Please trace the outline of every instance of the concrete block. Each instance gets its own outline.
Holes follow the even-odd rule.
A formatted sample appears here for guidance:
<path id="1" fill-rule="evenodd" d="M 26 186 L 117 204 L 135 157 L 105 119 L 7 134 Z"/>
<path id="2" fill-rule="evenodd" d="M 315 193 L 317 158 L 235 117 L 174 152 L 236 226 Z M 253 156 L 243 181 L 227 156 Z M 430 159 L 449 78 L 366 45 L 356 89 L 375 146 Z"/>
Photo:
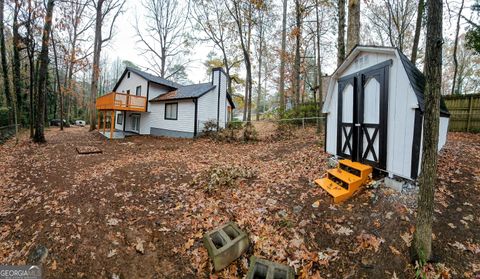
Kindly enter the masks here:
<path id="1" fill-rule="evenodd" d="M 404 182 L 396 180 L 396 179 L 388 177 L 385 177 L 385 186 L 393 189 L 399 192 L 400 192 L 403 190 Z"/>
<path id="2" fill-rule="evenodd" d="M 247 234 L 238 228 L 237 224 L 230 222 L 206 233 L 203 238 L 204 244 L 207 249 L 210 259 L 211 257 L 216 272 L 226 267 L 242 255 L 249 245 L 249 240 Z"/>
<path id="3" fill-rule="evenodd" d="M 328 157 L 327 164 L 330 168 L 336 168 L 338 165 L 338 161 L 336 157 L 330 157 L 329 159 Z"/>
<path id="4" fill-rule="evenodd" d="M 252 256 L 250 259 L 250 266 L 246 278 L 247 279 L 294 279 L 295 277 L 293 269 L 291 267 L 269 261 Z"/>

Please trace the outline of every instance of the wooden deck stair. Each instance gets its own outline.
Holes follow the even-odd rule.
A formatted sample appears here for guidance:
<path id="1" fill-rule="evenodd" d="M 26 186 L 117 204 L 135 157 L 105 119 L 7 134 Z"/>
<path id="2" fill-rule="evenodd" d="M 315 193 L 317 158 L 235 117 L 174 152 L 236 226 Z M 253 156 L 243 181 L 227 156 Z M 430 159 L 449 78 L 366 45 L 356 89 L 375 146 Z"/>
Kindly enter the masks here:
<path id="1" fill-rule="evenodd" d="M 340 160 L 337 168 L 328 170 L 325 177 L 315 180 L 316 183 L 330 194 L 333 198 L 335 203 L 339 203 L 344 201 L 353 195 L 363 184 L 367 182 L 369 176 L 372 172 L 372 167 L 358 162 L 353 162 L 350 160 Z"/>

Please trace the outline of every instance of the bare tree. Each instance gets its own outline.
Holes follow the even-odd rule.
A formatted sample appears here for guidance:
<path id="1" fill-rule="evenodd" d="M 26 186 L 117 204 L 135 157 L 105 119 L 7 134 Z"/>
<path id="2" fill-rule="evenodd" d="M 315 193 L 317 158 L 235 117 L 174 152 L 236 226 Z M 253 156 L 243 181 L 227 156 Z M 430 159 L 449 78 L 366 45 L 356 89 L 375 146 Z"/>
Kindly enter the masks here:
<path id="1" fill-rule="evenodd" d="M 348 0 L 348 16 L 347 39 L 347 52 L 350 52 L 360 41 L 360 0 Z"/>
<path id="2" fill-rule="evenodd" d="M 424 94 L 425 96 L 425 107 L 424 116 L 421 173 L 419 180 L 419 189 L 417 215 L 413 246 L 415 251 L 415 257 L 423 261 L 429 260 L 432 255 L 432 227 L 434 204 L 434 193 L 437 174 L 437 156 L 439 128 L 440 99 L 441 93 L 442 67 L 442 46 L 443 42 L 442 33 L 442 16 L 443 4 L 442 0 L 431 0 L 428 2 L 427 17 L 427 35 L 426 46 L 425 69 L 426 85 Z"/>
<path id="3" fill-rule="evenodd" d="M 246 70 L 245 104 L 243 120 L 249 122 L 251 121 L 251 106 L 252 84 L 252 69 L 250 53 L 251 38 L 251 34 L 253 22 L 253 4 L 251 1 L 237 0 L 231 0 L 231 8 L 228 3 L 226 6 L 234 20 L 235 20 L 243 54 Z"/>
<path id="4" fill-rule="evenodd" d="M 343 62 L 345 58 L 345 4 L 346 4 L 345 0 L 339 0 L 337 1 L 338 17 L 338 26 L 337 47 L 338 48 L 337 55 L 337 66 L 340 66 Z"/>
<path id="5" fill-rule="evenodd" d="M 35 133 L 33 138 L 34 142 L 42 143 L 46 141 L 44 134 L 45 108 L 45 102 L 46 78 L 48 70 L 48 63 L 49 39 L 51 30 L 53 13 L 54 4 L 54 0 L 49 0 L 47 4 L 47 8 L 45 18 L 42 38 L 42 42 L 41 51 L 38 58 L 39 62 L 38 76 L 37 91 L 37 103 L 36 110 L 35 129 Z"/>
<path id="6" fill-rule="evenodd" d="M 418 48 L 421 31 L 423 14 L 424 14 L 425 4 L 424 0 L 419 0 L 418 4 L 417 13 L 417 14 L 414 37 L 412 49 L 411 60 L 412 63 L 416 64 L 417 56 L 418 52 Z"/>
<path id="7" fill-rule="evenodd" d="M 8 65 L 7 61 L 5 41 L 4 18 L 4 0 L 0 0 L 0 48 L 1 56 L 2 70 L 3 78 L 4 92 L 6 101 L 9 108 L 9 122 L 11 125 L 14 121 L 14 101 L 11 94 L 10 89 L 10 82 L 8 76 Z"/>
<path id="8" fill-rule="evenodd" d="M 148 55 L 148 61 L 153 70 L 162 77 L 167 77 L 167 73 L 172 60 L 178 60 L 181 55 L 185 54 L 186 36 L 185 29 L 188 22 L 189 10 L 190 5 L 187 7 L 182 6 L 178 0 L 144 0 L 142 3 L 147 13 L 144 17 L 146 26 L 144 27 L 140 25 L 138 18 L 134 27 L 138 38 L 138 42 L 142 45 L 142 55 Z"/>
<path id="9" fill-rule="evenodd" d="M 232 68 L 236 66 L 241 61 L 236 58 L 235 51 L 230 47 L 235 45 L 232 37 L 230 17 L 227 9 L 225 8 L 223 0 L 197 0 L 193 9 L 193 18 L 195 22 L 200 28 L 206 36 L 208 40 L 214 43 L 220 50 L 222 54 L 223 63 L 227 76 L 229 76 L 228 83 L 228 92 L 232 93 L 232 78 L 230 78 Z"/>
<path id="10" fill-rule="evenodd" d="M 455 92 L 456 81 L 458 69 L 458 68 L 457 48 L 458 44 L 460 27 L 460 24 L 462 12 L 464 5 L 464 0 L 462 0 L 461 3 L 458 13 L 456 28 L 455 38 L 454 45 L 453 53 L 454 69 L 453 78 L 452 83 L 451 94 L 452 96 Z M 459 92 L 458 88 L 456 92 Z"/>
<path id="11" fill-rule="evenodd" d="M 98 83 L 100 72 L 100 58 L 102 46 L 112 38 L 114 26 L 117 17 L 122 13 L 125 0 L 90 0 L 95 10 L 96 17 L 95 18 L 95 27 L 94 46 L 92 70 L 92 75 L 90 93 L 90 126 L 89 130 L 91 131 L 96 129 L 96 112 L 95 105 L 98 89 Z M 112 14 L 113 16 L 110 22 L 109 34 L 104 38 L 102 34 L 102 26 L 107 23 L 107 17 Z"/>

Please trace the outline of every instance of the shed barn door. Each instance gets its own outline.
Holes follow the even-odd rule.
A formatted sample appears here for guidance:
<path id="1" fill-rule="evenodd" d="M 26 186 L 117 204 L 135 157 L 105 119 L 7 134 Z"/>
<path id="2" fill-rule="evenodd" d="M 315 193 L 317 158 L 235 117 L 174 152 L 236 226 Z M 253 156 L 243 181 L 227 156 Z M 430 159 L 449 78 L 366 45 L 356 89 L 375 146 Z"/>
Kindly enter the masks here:
<path id="1" fill-rule="evenodd" d="M 388 70 L 393 61 L 389 60 L 364 70 L 342 78 L 338 82 L 338 104 L 337 155 L 356 161 L 368 164 L 381 169 L 386 169 L 387 131 L 388 99 Z"/>
<path id="2" fill-rule="evenodd" d="M 388 99 L 388 66 L 364 72 L 360 74 L 361 81 L 359 101 L 359 112 L 358 123 L 360 124 L 359 139 L 359 161 L 381 169 L 386 169 L 387 131 Z"/>

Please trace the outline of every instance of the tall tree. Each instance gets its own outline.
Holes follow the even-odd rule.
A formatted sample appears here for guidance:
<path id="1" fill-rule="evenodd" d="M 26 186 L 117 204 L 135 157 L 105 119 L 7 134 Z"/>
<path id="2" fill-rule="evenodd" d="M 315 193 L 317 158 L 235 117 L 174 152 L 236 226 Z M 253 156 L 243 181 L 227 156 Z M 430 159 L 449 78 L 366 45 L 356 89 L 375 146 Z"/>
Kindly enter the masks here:
<path id="1" fill-rule="evenodd" d="M 300 55 L 301 49 L 302 28 L 303 14 L 303 3 L 300 2 L 300 0 L 295 0 L 295 31 L 294 29 L 295 42 L 294 69 L 294 79 L 293 88 L 295 99 L 295 105 L 300 105 L 300 81 L 301 53 Z"/>
<path id="2" fill-rule="evenodd" d="M 262 98 L 261 96 L 262 86 L 262 64 L 264 45 L 264 30 L 265 13 L 264 9 L 260 9 L 259 11 L 258 24 L 257 23 L 258 29 L 258 40 L 257 44 L 258 44 L 257 50 L 258 60 L 258 74 L 257 95 L 256 118 L 257 122 L 259 119 L 261 106 L 260 106 Z"/>
<path id="3" fill-rule="evenodd" d="M 316 86 L 316 92 L 317 92 L 316 96 L 318 96 L 318 102 L 315 97 L 314 98 L 315 104 L 317 117 L 320 117 L 321 113 L 321 107 L 323 98 L 323 94 L 322 89 L 323 89 L 322 78 L 321 54 L 321 22 L 319 12 L 319 7 L 320 5 L 319 0 L 315 0 L 315 5 L 316 27 L 316 65 L 317 73 L 316 77 L 317 81 Z M 317 132 L 320 133 L 322 129 L 322 121 L 319 119 L 317 119 Z"/>
<path id="4" fill-rule="evenodd" d="M 286 48 L 286 43 L 287 21 L 287 7 L 288 3 L 287 0 L 283 0 L 283 5 L 282 28 L 281 42 L 280 61 L 280 65 L 279 88 L 279 103 L 280 117 L 283 117 L 285 110 L 285 70 Z"/>
<path id="5" fill-rule="evenodd" d="M 252 69 L 250 52 L 251 40 L 251 36 L 253 21 L 252 14 L 253 16 L 253 4 L 251 1 L 237 0 L 231 0 L 231 6 L 227 4 L 227 8 L 235 21 L 237 28 L 237 30 L 240 41 L 245 63 L 246 73 L 245 102 L 244 117 L 243 115 L 244 121 L 250 122 L 251 120 L 252 75 Z"/>
<path id="6" fill-rule="evenodd" d="M 414 64 L 416 64 L 418 49 L 419 41 L 421 33 L 422 21 L 425 7 L 425 3 L 424 0 L 419 0 L 417 8 L 417 15 L 415 29 L 413 44 L 412 48 L 411 61 Z"/>
<path id="7" fill-rule="evenodd" d="M 154 71 L 162 77 L 168 78 L 167 73 L 172 62 L 179 65 L 179 60 L 186 52 L 185 46 L 186 44 L 186 25 L 188 20 L 190 4 L 186 7 L 182 6 L 180 1 L 176 0 L 143 0 L 142 5 L 147 12 L 145 16 L 146 22 L 146 27 L 140 26 L 138 18 L 136 22 L 135 27 L 139 43 L 143 46 L 142 51 L 142 55 L 147 55 L 149 63 L 153 71 Z"/>
<path id="8" fill-rule="evenodd" d="M 14 0 L 13 20 L 13 24 L 12 28 L 13 38 L 12 37 L 13 43 L 12 47 L 13 51 L 12 67 L 13 69 L 13 83 L 15 95 L 16 103 L 17 103 L 16 110 L 17 112 L 16 117 L 19 118 L 19 113 L 23 108 L 22 85 L 21 69 L 20 48 L 20 40 L 21 40 L 19 32 L 19 14 L 21 6 L 24 1 L 18 0 Z"/>
<path id="9" fill-rule="evenodd" d="M 348 16 L 347 39 L 347 53 L 349 53 L 356 45 L 360 43 L 360 0 L 348 0 Z"/>
<path id="10" fill-rule="evenodd" d="M 126 0 L 92 0 L 95 11 L 95 26 L 94 47 L 92 69 L 92 74 L 90 92 L 90 126 L 89 130 L 91 131 L 96 129 L 96 113 L 95 104 L 98 91 L 98 84 L 100 73 L 100 58 L 102 46 L 112 38 L 115 22 L 122 10 Z M 108 36 L 104 38 L 102 35 L 102 26 L 107 23 L 106 18 L 113 13 L 113 17 L 110 23 L 110 25 Z"/>
<path id="11" fill-rule="evenodd" d="M 338 0 L 337 3 L 338 14 L 338 18 L 337 49 L 338 47 L 337 54 L 337 67 L 341 65 L 343 62 L 345 58 L 345 7 L 346 3 L 345 0 Z"/>
<path id="12" fill-rule="evenodd" d="M 442 0 L 429 0 L 427 11 L 427 30 L 425 62 L 425 69 L 426 85 L 424 94 L 425 102 L 421 172 L 419 180 L 419 189 L 417 215 L 413 246 L 415 251 L 415 256 L 424 261 L 431 259 L 432 253 L 432 227 L 434 204 L 434 193 L 437 174 L 437 155 L 439 128 L 440 100 L 441 92 L 442 68 L 442 46 L 443 42 L 442 33 L 442 20 L 443 4 Z"/>
<path id="13" fill-rule="evenodd" d="M 452 83 L 451 94 L 452 96 L 455 92 L 456 81 L 458 69 L 457 47 L 458 45 L 460 26 L 460 24 L 462 12 L 464 5 L 464 0 L 462 0 L 461 3 L 458 13 L 457 19 L 456 30 L 455 36 L 453 53 L 454 69 L 453 78 Z"/>
<path id="14" fill-rule="evenodd" d="M 232 84 L 233 78 L 231 78 L 231 74 L 232 68 L 239 64 L 240 61 L 237 57 L 237 49 L 232 37 L 230 16 L 227 10 L 223 4 L 224 0 L 196 0 L 193 10 L 193 18 L 198 27 L 202 30 L 208 40 L 214 43 L 220 50 L 222 54 L 223 66 L 229 79 L 228 80 L 228 92 L 232 93 Z M 197 39 L 203 40 L 205 39 L 197 37 Z"/>
<path id="15" fill-rule="evenodd" d="M 14 107 L 13 109 L 14 103 L 10 90 L 10 84 L 8 70 L 8 65 L 7 61 L 5 41 L 4 18 L 4 0 L 0 0 L 0 43 L 1 61 L 2 65 L 3 83 L 5 97 L 9 111 L 9 122 L 11 125 L 14 121 Z"/>
<path id="16" fill-rule="evenodd" d="M 47 8 L 45 18 L 43 30 L 41 51 L 38 58 L 39 64 L 38 74 L 37 93 L 37 101 L 36 112 L 35 127 L 34 142 L 42 143 L 45 142 L 44 129 L 45 114 L 46 90 L 46 79 L 48 68 L 48 53 L 52 21 L 54 4 L 54 0 L 49 0 L 47 4 Z"/>

